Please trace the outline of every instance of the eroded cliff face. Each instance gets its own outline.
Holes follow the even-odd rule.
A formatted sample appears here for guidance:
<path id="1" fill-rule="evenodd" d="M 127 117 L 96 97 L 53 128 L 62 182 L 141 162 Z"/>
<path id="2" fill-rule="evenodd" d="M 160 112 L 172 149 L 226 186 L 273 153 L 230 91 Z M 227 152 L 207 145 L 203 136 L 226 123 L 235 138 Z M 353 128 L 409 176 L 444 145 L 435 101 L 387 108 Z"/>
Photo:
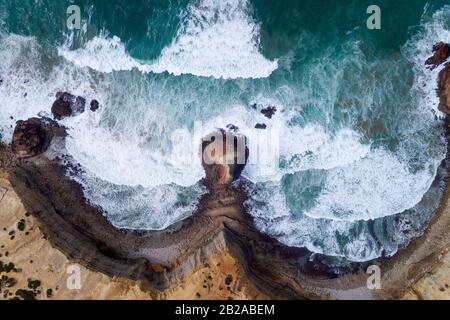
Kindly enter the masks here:
<path id="1" fill-rule="evenodd" d="M 431 69 L 444 65 L 443 69 L 440 71 L 438 81 L 438 88 L 437 93 L 440 99 L 439 110 L 447 114 L 450 114 L 450 64 L 448 63 L 448 59 L 450 56 L 450 44 L 441 42 L 436 44 L 433 48 L 433 55 L 426 62 L 427 66 L 429 64 Z"/>
<path id="2" fill-rule="evenodd" d="M 110 277 L 102 273 L 93 271 L 73 262 L 60 251 L 52 247 L 45 234 L 40 230 L 38 221 L 28 213 L 17 195 L 8 180 L 0 174 L 0 266 L 14 265 L 13 270 L 6 272 L 0 271 L 0 299 L 23 298 L 20 293 L 27 292 L 27 297 L 40 300 L 55 299 L 61 300 L 73 299 L 80 300 L 117 299 L 136 300 L 159 299 L 187 299 L 191 300 L 200 299 L 262 299 L 267 297 L 260 294 L 249 282 L 239 265 L 226 249 L 208 258 L 208 262 L 188 274 L 185 280 L 181 281 L 171 288 L 162 292 L 153 290 L 139 281 L 134 281 L 121 277 Z M 71 287 L 74 271 L 78 270 L 81 277 L 79 287 Z M 29 288 L 29 279 L 34 284 L 33 288 Z M 12 240 L 10 233 L 15 235 Z"/>
<path id="3" fill-rule="evenodd" d="M 443 42 L 439 42 L 433 46 L 433 56 L 432 56 L 426 60 L 425 64 L 431 66 L 433 69 L 438 66 L 445 62 L 450 56 L 450 44 L 445 43 Z"/>

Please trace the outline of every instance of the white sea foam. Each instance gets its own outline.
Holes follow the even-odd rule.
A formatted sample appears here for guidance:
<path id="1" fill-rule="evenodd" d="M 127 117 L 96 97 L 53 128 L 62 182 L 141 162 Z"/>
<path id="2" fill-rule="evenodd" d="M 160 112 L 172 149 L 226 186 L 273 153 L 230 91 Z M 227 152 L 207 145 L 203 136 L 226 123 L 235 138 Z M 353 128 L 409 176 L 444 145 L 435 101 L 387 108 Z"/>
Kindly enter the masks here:
<path id="1" fill-rule="evenodd" d="M 320 192 L 314 199 L 312 208 L 302 210 L 288 204 L 287 193 L 281 184 L 275 183 L 264 184 L 247 202 L 259 228 L 263 231 L 273 235 L 287 245 L 307 248 L 313 252 L 339 257 L 344 257 L 352 261 L 368 261 L 384 255 L 393 255 L 404 242 L 392 242 L 392 238 L 380 241 L 364 221 L 392 216 L 417 206 L 433 182 L 438 166 L 445 155 L 445 143 L 429 136 L 425 139 L 422 132 L 432 130 L 434 118 L 430 115 L 432 110 L 435 114 L 441 115 L 437 108 L 439 101 L 436 95 L 437 78 L 442 66 L 432 71 L 423 63 L 431 54 L 431 47 L 439 41 L 450 42 L 449 19 L 450 5 L 436 12 L 429 20 L 425 15 L 422 24 L 423 30 L 409 40 L 402 50 L 403 55 L 414 64 L 415 77 L 412 93 L 417 99 L 417 104 L 412 112 L 417 112 L 418 118 L 404 133 L 408 137 L 402 137 L 396 154 L 383 148 L 370 147 L 352 162 L 331 168 L 317 165 L 320 161 L 312 161 L 313 169 L 327 169 Z M 292 138 L 288 154 L 295 154 L 297 150 L 302 150 L 303 141 Z M 391 237 L 401 237 L 405 242 L 408 238 L 403 234 Z M 310 156 L 305 156 L 296 161 L 305 161 Z M 420 139 L 412 144 L 411 138 Z M 414 168 L 419 162 L 424 165 Z M 299 140 L 302 145 L 295 145 Z M 346 152 L 342 152 L 345 159 Z"/>
<path id="2" fill-rule="evenodd" d="M 48 64 L 56 62 L 47 60 L 41 52 L 40 46 L 35 38 L 11 34 L 7 35 L 1 34 L 0 39 L 0 75 L 3 82 L 0 86 L 0 103 L 1 107 L 0 118 L 0 130 L 3 142 L 10 143 L 14 126 L 16 121 L 35 116 L 42 112 L 50 116 L 50 109 L 55 97 L 55 92 L 71 89 L 74 94 L 78 94 L 89 98 L 93 93 L 89 86 L 90 80 L 87 74 L 80 72 L 75 73 L 73 67 L 66 65 L 59 65 L 52 69 Z"/>
<path id="3" fill-rule="evenodd" d="M 261 78 L 268 77 L 277 67 L 277 62 L 266 60 L 259 51 L 259 27 L 248 15 L 249 6 L 246 0 L 199 0 L 190 5 L 184 22 L 172 44 L 163 50 L 161 56 L 152 67 L 152 71 L 159 72 L 167 71 L 176 75 L 185 74 L 191 74 L 199 76 L 211 76 L 217 78 Z"/>
<path id="4" fill-rule="evenodd" d="M 348 221 L 369 220 L 397 214 L 415 206 L 422 199 L 423 195 L 429 188 L 434 179 L 439 161 L 432 162 L 429 167 L 416 173 L 411 173 L 408 167 L 399 161 L 391 154 L 384 150 L 373 150 L 370 154 L 359 161 L 347 166 L 329 171 L 324 188 L 317 200 L 317 205 L 311 210 L 305 214 L 314 218 L 325 218 L 333 220 L 344 220 Z"/>
<path id="5" fill-rule="evenodd" d="M 114 71 L 130 70 L 136 68 L 144 70 L 146 68 L 135 60 L 128 54 L 124 45 L 118 37 L 114 36 L 111 39 L 104 36 L 98 36 L 87 42 L 84 47 L 74 50 L 69 50 L 70 44 L 69 42 L 58 48 L 58 54 L 79 67 L 88 67 L 97 71 L 107 73 Z"/>
<path id="6" fill-rule="evenodd" d="M 422 31 L 410 39 L 402 49 L 404 56 L 408 58 L 415 65 L 415 87 L 417 91 L 421 93 L 421 104 L 431 108 L 435 113 L 443 115 L 438 109 L 439 103 L 439 99 L 436 94 L 438 74 L 443 69 L 444 64 L 432 70 L 424 63 L 432 54 L 431 49 L 436 43 L 441 42 L 450 43 L 450 31 L 448 28 L 448 17 L 450 14 L 450 6 L 446 6 L 433 14 L 430 20 L 426 11 L 422 19 Z"/>
<path id="7" fill-rule="evenodd" d="M 204 125 L 204 132 L 208 133 L 218 128 L 225 128 L 229 123 L 239 128 L 238 132 L 245 135 L 248 139 L 250 154 L 247 165 L 242 175 L 253 182 L 278 181 L 286 174 L 313 169 L 330 169 L 350 164 L 362 158 L 368 153 L 370 146 L 362 144 L 360 134 L 348 128 L 340 130 L 334 135 L 319 125 L 309 124 L 303 127 L 288 124 L 291 117 L 283 113 L 279 102 L 277 102 L 278 110 L 270 121 L 257 111 L 250 110 L 242 106 L 236 106 L 213 118 Z M 256 123 L 262 123 L 266 125 L 266 130 L 255 129 Z"/>
<path id="8" fill-rule="evenodd" d="M 129 94 L 125 88 L 122 92 L 113 92 L 109 80 L 104 79 L 98 84 L 98 78 L 80 65 L 68 63 L 63 59 L 46 60 L 36 38 L 12 35 L 0 35 L 0 74 L 3 81 L 0 87 L 0 134 L 3 142 L 10 144 L 15 121 L 43 114 L 51 117 L 50 108 L 55 99 L 55 93 L 59 91 L 67 91 L 84 97 L 88 100 L 96 98 L 102 107 L 95 113 L 88 110 L 78 116 L 64 119 L 60 123 L 68 128 L 69 135 L 66 141 L 67 152 L 76 162 L 81 164 L 84 174 L 75 178 L 84 186 L 85 195 L 90 202 L 103 208 L 110 221 L 118 227 L 153 229 L 162 229 L 191 214 L 202 191 L 195 184 L 204 174 L 199 162 L 192 163 L 193 167 L 177 167 L 176 163 L 170 163 L 164 154 L 166 150 L 158 149 L 151 151 L 141 144 L 136 130 L 126 130 L 130 134 L 128 138 L 113 129 L 109 130 L 101 125 L 106 107 L 113 108 L 112 101 L 117 98 L 116 94 Z M 148 112 L 153 124 L 161 122 L 161 114 L 156 117 Z M 183 185 L 194 186 L 189 189 L 180 187 Z"/>
<path id="9" fill-rule="evenodd" d="M 175 75 L 188 74 L 199 76 L 230 79 L 239 78 L 261 78 L 268 77 L 278 66 L 277 61 L 268 61 L 259 51 L 259 27 L 248 15 L 249 6 L 246 0 L 201 0 L 189 5 L 180 29 L 172 43 L 162 51 L 161 56 L 152 64 L 144 64 L 137 61 L 128 54 L 124 45 L 116 35 L 110 38 L 103 35 L 96 37 L 89 41 L 81 48 L 74 50 L 70 50 L 70 40 L 57 50 L 61 56 L 81 67 L 88 67 L 101 72 L 107 72 L 137 69 L 143 72 L 149 72 L 162 73 L 166 71 Z"/>
<path id="10" fill-rule="evenodd" d="M 3 81 L 0 87 L 0 135 L 3 142 L 9 143 L 11 139 L 14 125 L 17 120 L 28 117 L 35 116 L 50 99 L 38 89 L 33 91 L 35 84 L 39 87 L 45 87 L 39 84 L 42 78 L 42 74 L 33 68 L 33 64 L 37 63 L 40 59 L 39 48 L 35 39 L 16 35 L 0 36 L 0 76 Z"/>
<path id="11" fill-rule="evenodd" d="M 70 135 L 67 140 L 66 147 L 78 163 L 104 181 L 119 185 L 151 187 L 169 184 L 175 184 L 181 186 L 192 186 L 204 176 L 204 172 L 199 161 L 175 161 L 184 159 L 192 154 L 171 154 L 181 149 L 163 148 L 152 149 L 147 146 L 139 145 L 139 140 L 136 136 L 137 132 L 133 130 L 128 130 L 125 135 L 102 127 L 95 121 L 89 121 L 89 114 L 84 114 L 66 123 L 70 129 Z M 158 118 L 161 122 L 161 114 Z M 159 139 L 165 139 L 161 135 Z M 170 142 L 166 141 L 168 147 Z"/>
<path id="12" fill-rule="evenodd" d="M 297 218 L 293 219 L 291 210 L 287 204 L 285 194 L 279 185 L 269 185 L 264 188 L 262 192 L 258 192 L 257 196 L 250 199 L 247 203 L 252 209 L 252 213 L 256 219 L 257 227 L 264 232 L 274 235 L 283 243 L 290 246 L 299 247 L 305 247 L 312 252 L 324 254 L 337 257 L 344 257 L 352 261 L 367 261 L 381 256 L 383 249 L 370 233 L 363 230 L 355 235 L 353 231 L 359 222 L 338 221 L 332 220 L 311 218 L 296 212 L 295 214 Z M 263 207 L 259 206 L 258 202 L 269 202 Z M 387 254 L 394 254 L 396 249 L 391 252 L 387 252 Z M 345 243 L 341 240 L 345 238 Z"/>

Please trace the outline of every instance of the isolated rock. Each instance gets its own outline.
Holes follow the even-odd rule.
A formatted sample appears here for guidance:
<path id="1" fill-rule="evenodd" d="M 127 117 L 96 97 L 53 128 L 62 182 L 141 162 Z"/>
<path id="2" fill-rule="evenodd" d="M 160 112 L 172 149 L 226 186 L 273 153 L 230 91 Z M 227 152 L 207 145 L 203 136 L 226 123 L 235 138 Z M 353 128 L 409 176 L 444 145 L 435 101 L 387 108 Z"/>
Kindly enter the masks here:
<path id="1" fill-rule="evenodd" d="M 93 99 L 90 103 L 90 110 L 94 112 L 98 110 L 99 108 L 99 103 L 98 101 L 94 99 L 94 101 Z"/>
<path id="2" fill-rule="evenodd" d="M 26 158 L 36 156 L 47 150 L 52 138 L 52 132 L 48 129 L 47 125 L 38 118 L 32 118 L 25 121 L 18 121 L 13 134 L 12 149 L 16 156 L 20 158 Z"/>
<path id="3" fill-rule="evenodd" d="M 257 123 L 255 126 L 256 129 L 266 129 L 267 127 L 267 125 L 263 123 Z"/>
<path id="4" fill-rule="evenodd" d="M 247 162 L 249 154 L 249 150 L 247 146 L 247 139 L 245 136 L 236 134 L 234 132 L 226 131 L 221 129 L 210 134 L 203 138 L 202 145 L 202 165 L 206 174 L 206 183 L 210 188 L 215 189 L 227 186 L 228 185 L 239 177 Z"/>
<path id="5" fill-rule="evenodd" d="M 440 65 L 447 60 L 450 56 L 450 44 L 440 42 L 435 45 L 434 45 L 433 49 L 434 55 L 428 59 L 427 59 L 425 63 L 427 65 L 431 65 L 433 69 L 434 68 Z"/>
<path id="6" fill-rule="evenodd" d="M 51 110 L 55 118 L 59 120 L 63 118 L 68 117 L 84 112 L 85 108 L 86 100 L 82 97 L 79 96 L 77 97 L 67 92 L 59 92 L 55 95 L 57 100 L 53 103 Z"/>
<path id="7" fill-rule="evenodd" d="M 276 113 L 277 109 L 275 106 L 268 106 L 268 107 L 261 110 L 261 113 L 266 117 L 270 119 L 271 119 L 274 114 Z"/>

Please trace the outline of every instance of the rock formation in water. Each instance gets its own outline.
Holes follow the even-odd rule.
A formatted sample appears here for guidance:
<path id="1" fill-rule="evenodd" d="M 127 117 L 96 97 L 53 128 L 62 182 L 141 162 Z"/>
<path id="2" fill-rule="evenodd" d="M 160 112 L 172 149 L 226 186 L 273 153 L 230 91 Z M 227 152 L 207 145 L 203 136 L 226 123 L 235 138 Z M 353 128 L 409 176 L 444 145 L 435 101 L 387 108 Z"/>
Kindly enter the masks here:
<path id="1" fill-rule="evenodd" d="M 206 174 L 206 184 L 213 189 L 224 187 L 228 185 L 239 177 L 247 162 L 249 154 L 246 137 L 230 131 L 218 130 L 211 133 L 202 139 L 202 151 L 201 155 L 202 165 Z"/>
<path id="2" fill-rule="evenodd" d="M 275 106 L 268 106 L 268 107 L 261 110 L 261 113 L 266 117 L 270 119 L 271 119 L 274 114 L 276 113 L 277 109 Z"/>
<path id="3" fill-rule="evenodd" d="M 94 101 L 93 99 L 90 103 L 90 110 L 94 112 L 98 110 L 99 108 L 99 103 L 98 101 L 94 99 Z"/>
<path id="4" fill-rule="evenodd" d="M 439 110 L 447 114 L 450 114 L 450 64 L 446 63 L 443 69 L 440 71 L 438 79 L 438 87 L 437 91 L 440 101 L 439 106 Z M 450 56 L 450 44 L 441 42 L 436 44 L 433 48 L 434 55 L 428 59 L 427 58 L 426 64 L 431 66 L 431 70 L 441 65 L 447 61 Z"/>
<path id="5" fill-rule="evenodd" d="M 12 143 L 12 150 L 17 157 L 22 158 L 27 158 L 36 156 L 46 151 L 50 143 L 53 136 L 53 128 L 58 126 L 49 119 L 31 118 L 25 121 L 18 121 L 13 134 Z"/>
<path id="6" fill-rule="evenodd" d="M 432 69 L 440 65 L 447 60 L 450 56 L 450 44 L 440 42 L 435 45 L 434 44 L 433 51 L 434 55 L 428 59 L 427 59 L 425 63 L 426 65 L 430 65 Z"/>
<path id="7" fill-rule="evenodd" d="M 72 260 L 94 270 L 113 276 L 118 276 L 141 281 L 144 286 L 162 290 L 170 289 L 191 271 L 206 263 L 209 257 L 226 247 L 242 266 L 249 280 L 261 291 L 274 298 L 345 298 L 349 289 L 365 298 L 399 298 L 411 284 L 431 270 L 443 251 L 450 246 L 450 210 L 439 210 L 422 237 L 412 241 L 408 247 L 401 250 L 393 257 L 386 257 L 373 262 L 352 265 L 347 275 L 339 270 L 339 278 L 320 262 L 327 259 L 318 254 L 313 255 L 306 249 L 289 247 L 261 232 L 255 225 L 244 204 L 247 196 L 243 187 L 229 184 L 239 177 L 248 159 L 247 139 L 235 133 L 219 130 L 208 135 L 202 142 L 201 149 L 207 156 L 202 161 L 211 192 L 203 196 L 195 213 L 188 218 L 162 231 L 133 231 L 116 229 L 103 215 L 100 208 L 90 205 L 84 197 L 82 187 L 75 181 L 67 177 L 66 167 L 46 157 L 32 157 L 44 151 L 51 138 L 46 135 L 48 130 L 54 135 L 57 128 L 52 121 L 47 128 L 43 119 L 32 119 L 18 123 L 11 148 L 16 157 L 8 147 L 0 144 L 0 171 L 6 175 L 28 211 L 39 220 L 41 228 L 50 242 Z M 377 264 L 381 269 L 382 290 L 367 290 L 368 275 L 365 271 L 369 264 Z M 447 67 L 441 73 L 439 82 L 441 103 L 447 103 L 450 73 Z M 443 199 L 446 209 L 449 205 L 449 188 Z M 23 161 L 23 156 L 32 158 Z M 449 161 L 444 161 L 443 166 L 448 165 Z"/>
<path id="8" fill-rule="evenodd" d="M 60 120 L 66 117 L 74 116 L 75 115 L 84 112 L 85 108 L 86 100 L 82 97 L 79 96 L 77 97 L 67 92 L 58 92 L 56 95 L 56 100 L 53 104 L 51 109 L 53 116 L 54 114 L 55 119 Z"/>

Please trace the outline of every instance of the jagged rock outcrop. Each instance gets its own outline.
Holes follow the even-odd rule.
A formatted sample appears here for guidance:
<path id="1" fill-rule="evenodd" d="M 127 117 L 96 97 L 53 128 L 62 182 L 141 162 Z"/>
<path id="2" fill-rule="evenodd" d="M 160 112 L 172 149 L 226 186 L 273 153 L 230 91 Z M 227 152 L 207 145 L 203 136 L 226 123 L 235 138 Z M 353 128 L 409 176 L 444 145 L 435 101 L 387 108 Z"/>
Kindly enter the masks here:
<path id="1" fill-rule="evenodd" d="M 438 85 L 438 94 L 440 101 L 439 106 L 439 110 L 447 114 L 450 114 L 450 64 L 447 64 L 444 69 L 440 72 L 439 76 Z"/>
<path id="2" fill-rule="evenodd" d="M 438 78 L 438 86 L 437 93 L 440 101 L 439 104 L 439 110 L 447 114 L 450 114 L 450 65 L 448 62 L 440 72 Z M 450 44 L 440 42 L 433 46 L 433 56 L 426 60 L 426 64 L 431 66 L 431 70 L 441 65 L 449 59 L 450 55 Z"/>
<path id="3" fill-rule="evenodd" d="M 435 67 L 440 65 L 447 60 L 450 56 L 450 44 L 440 42 L 436 44 L 435 44 L 433 48 L 433 51 L 434 55 L 433 56 L 426 60 L 425 64 L 431 66 L 431 68 L 435 68 Z"/>
<path id="4" fill-rule="evenodd" d="M 68 117 L 73 116 L 77 114 L 85 112 L 85 108 L 86 100 L 82 97 L 73 95 L 67 92 L 58 92 L 56 95 L 56 100 L 53 104 L 51 110 L 54 117 L 58 120 Z"/>
<path id="5" fill-rule="evenodd" d="M 52 127 L 54 124 L 47 120 L 48 121 L 38 118 L 31 118 L 24 121 L 18 121 L 13 134 L 12 145 L 12 150 L 17 157 L 22 158 L 27 158 L 36 156 L 46 151 L 52 139 L 53 135 Z"/>
<path id="6" fill-rule="evenodd" d="M 203 138 L 201 151 L 202 165 L 205 170 L 206 176 L 206 184 L 213 189 L 223 187 L 228 185 L 239 177 L 247 162 L 249 154 L 249 150 L 247 146 L 247 138 L 243 136 L 230 131 L 218 130 L 210 134 Z"/>
<path id="7" fill-rule="evenodd" d="M 277 108 L 274 106 L 268 106 L 268 107 L 261 110 L 261 113 L 266 117 L 270 119 L 271 119 L 273 115 L 275 115 Z"/>

